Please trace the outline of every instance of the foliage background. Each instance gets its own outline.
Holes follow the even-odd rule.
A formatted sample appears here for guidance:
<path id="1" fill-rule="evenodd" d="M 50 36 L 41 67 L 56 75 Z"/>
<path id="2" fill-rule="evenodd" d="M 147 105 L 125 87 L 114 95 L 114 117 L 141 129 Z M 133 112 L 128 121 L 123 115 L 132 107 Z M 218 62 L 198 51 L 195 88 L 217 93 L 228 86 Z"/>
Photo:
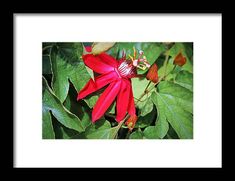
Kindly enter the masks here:
<path id="1" fill-rule="evenodd" d="M 150 64 L 156 63 L 159 69 L 158 73 L 161 80 L 157 85 L 151 83 L 150 88 L 147 94 L 143 94 L 149 81 L 144 76 L 148 72 L 138 69 L 138 73 L 143 75 L 143 78 L 132 78 L 133 89 L 138 116 L 138 120 L 132 132 L 129 132 L 127 128 L 123 124 L 120 128 L 114 118 L 115 114 L 115 103 L 112 104 L 104 116 L 94 124 L 91 123 L 91 111 L 103 89 L 89 96 L 85 99 L 80 101 L 76 101 L 77 93 L 88 81 L 93 76 L 93 72 L 86 67 L 81 58 L 83 51 L 83 45 L 89 45 L 92 43 L 70 43 L 46 42 L 42 44 L 42 61 L 43 71 L 42 82 L 43 86 L 42 93 L 42 112 L 43 116 L 42 129 L 42 135 L 43 139 L 110 139 L 114 138 L 119 139 L 189 139 L 193 138 L 193 43 L 188 42 L 166 43 L 158 43 L 154 42 L 148 43 L 133 42 L 129 43 L 117 43 L 106 52 L 119 60 L 123 49 L 127 54 L 133 54 L 133 46 L 140 50 L 143 50 Z M 181 67 L 173 65 L 174 59 L 180 51 L 185 56 L 187 61 L 185 65 Z"/>

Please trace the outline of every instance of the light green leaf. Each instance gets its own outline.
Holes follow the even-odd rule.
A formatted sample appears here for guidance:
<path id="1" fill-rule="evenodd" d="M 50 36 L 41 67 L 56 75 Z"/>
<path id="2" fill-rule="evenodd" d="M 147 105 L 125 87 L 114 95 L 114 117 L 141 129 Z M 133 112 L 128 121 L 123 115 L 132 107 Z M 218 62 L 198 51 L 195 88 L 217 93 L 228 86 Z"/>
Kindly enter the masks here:
<path id="1" fill-rule="evenodd" d="M 55 117 L 60 123 L 69 128 L 77 131 L 80 132 L 84 131 L 84 129 L 79 118 L 75 115 L 68 111 L 63 105 L 53 92 L 48 85 L 47 82 L 43 76 L 43 109 L 46 110 L 50 110 Z"/>
<path id="2" fill-rule="evenodd" d="M 188 89 L 191 91 L 193 91 L 193 74 L 187 71 L 180 71 L 177 75 L 175 79 L 175 82 L 183 87 L 184 87 Z"/>
<path id="3" fill-rule="evenodd" d="M 43 118 L 42 133 L 43 139 L 53 139 L 55 138 L 55 134 L 54 132 L 52 123 L 51 116 L 49 111 L 43 108 L 42 110 L 43 112 Z"/>
<path id="4" fill-rule="evenodd" d="M 92 54 L 96 55 L 106 51 L 110 49 L 110 48 L 114 46 L 115 42 L 95 42 L 94 44 L 93 42 L 92 49 Z"/>
<path id="5" fill-rule="evenodd" d="M 187 89 L 179 85 L 172 82 L 167 81 L 163 81 L 158 85 L 159 93 L 164 97 L 167 99 L 174 101 L 175 103 L 176 104 L 185 110 L 191 113 L 193 113 L 193 93 Z"/>
<path id="6" fill-rule="evenodd" d="M 131 78 L 132 84 L 132 88 L 134 97 L 137 99 L 139 99 L 142 94 L 143 94 L 146 87 L 149 82 L 146 78 L 133 78 L 132 80 Z M 147 97 L 143 97 L 143 101 L 145 98 Z M 136 99 L 135 101 L 137 101 Z"/>
<path id="7" fill-rule="evenodd" d="M 143 139 L 143 134 L 141 130 L 138 130 L 132 133 L 131 134 L 129 138 L 130 139 Z"/>
<path id="8" fill-rule="evenodd" d="M 158 86 L 159 92 L 155 93 L 154 92 L 151 96 L 153 102 L 156 106 L 159 112 L 159 116 L 164 116 L 167 120 L 171 125 L 174 129 L 180 138 L 185 139 L 189 139 L 193 137 L 193 118 L 191 113 L 186 110 L 191 110 L 192 106 L 192 92 L 176 84 L 165 81 L 162 81 Z M 186 107 L 190 105 L 190 108 Z"/>
<path id="9" fill-rule="evenodd" d="M 147 115 L 149 113 L 153 110 L 153 105 L 152 101 L 150 97 L 150 94 L 149 97 L 145 98 L 145 101 L 144 99 L 141 103 L 141 100 L 138 104 L 138 108 L 140 109 L 140 115 L 143 116 Z"/>
<path id="10" fill-rule="evenodd" d="M 155 126 L 157 134 L 159 138 L 163 138 L 167 133 L 169 129 L 169 125 L 167 121 L 165 116 L 161 114 L 160 114 L 157 121 L 156 122 L 156 126 Z"/>

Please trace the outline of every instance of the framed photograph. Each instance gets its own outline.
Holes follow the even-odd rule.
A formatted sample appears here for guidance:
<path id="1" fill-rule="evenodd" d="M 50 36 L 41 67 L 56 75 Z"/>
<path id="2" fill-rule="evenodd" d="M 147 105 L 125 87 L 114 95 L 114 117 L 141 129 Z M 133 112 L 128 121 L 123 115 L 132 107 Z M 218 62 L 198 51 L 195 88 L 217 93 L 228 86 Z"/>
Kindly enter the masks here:
<path id="1" fill-rule="evenodd" d="M 174 15 L 150 14 L 135 14 L 131 15 L 111 14 L 100 14 L 86 15 L 82 14 L 66 15 L 39 15 L 14 14 L 15 75 L 16 99 L 14 150 L 15 158 L 14 167 L 151 167 L 155 168 L 168 167 L 222 167 L 221 98 L 221 45 L 222 37 L 221 32 L 222 14 L 205 15 L 181 14 Z"/>

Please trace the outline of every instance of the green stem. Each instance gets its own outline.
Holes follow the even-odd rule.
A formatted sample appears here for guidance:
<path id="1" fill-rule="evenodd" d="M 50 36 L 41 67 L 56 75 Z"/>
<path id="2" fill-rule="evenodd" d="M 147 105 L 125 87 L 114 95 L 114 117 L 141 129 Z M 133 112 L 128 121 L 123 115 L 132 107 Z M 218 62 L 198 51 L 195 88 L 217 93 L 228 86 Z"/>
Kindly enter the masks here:
<path id="1" fill-rule="evenodd" d="M 151 83 L 151 82 L 150 80 L 146 87 L 144 91 L 137 100 L 136 104 L 139 104 L 137 103 L 141 102 L 141 100 L 148 92 L 148 90 L 147 90 L 149 86 Z"/>
<path id="2" fill-rule="evenodd" d="M 164 71 L 163 74 L 162 78 L 160 78 L 161 80 L 165 78 L 167 69 L 168 62 L 169 56 L 169 51 L 167 51 L 166 54 L 165 60 L 163 66 Z"/>

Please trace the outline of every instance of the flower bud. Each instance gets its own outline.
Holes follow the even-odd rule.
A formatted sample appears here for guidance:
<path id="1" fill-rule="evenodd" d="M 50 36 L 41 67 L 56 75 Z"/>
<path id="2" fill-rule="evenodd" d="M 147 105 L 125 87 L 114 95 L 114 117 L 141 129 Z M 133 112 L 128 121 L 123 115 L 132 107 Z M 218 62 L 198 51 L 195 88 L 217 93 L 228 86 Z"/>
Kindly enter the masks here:
<path id="1" fill-rule="evenodd" d="M 126 120 L 125 124 L 128 128 L 131 132 L 132 131 L 135 125 L 138 118 L 136 115 L 131 115 L 127 121 Z"/>
<path id="2" fill-rule="evenodd" d="M 147 74 L 146 78 L 154 83 L 157 83 L 158 81 L 158 68 L 156 64 L 154 63 L 150 68 Z"/>
<path id="3" fill-rule="evenodd" d="M 186 62 L 186 57 L 183 56 L 181 52 L 175 57 L 173 64 L 174 63 L 176 65 L 181 66 L 182 67 Z"/>

